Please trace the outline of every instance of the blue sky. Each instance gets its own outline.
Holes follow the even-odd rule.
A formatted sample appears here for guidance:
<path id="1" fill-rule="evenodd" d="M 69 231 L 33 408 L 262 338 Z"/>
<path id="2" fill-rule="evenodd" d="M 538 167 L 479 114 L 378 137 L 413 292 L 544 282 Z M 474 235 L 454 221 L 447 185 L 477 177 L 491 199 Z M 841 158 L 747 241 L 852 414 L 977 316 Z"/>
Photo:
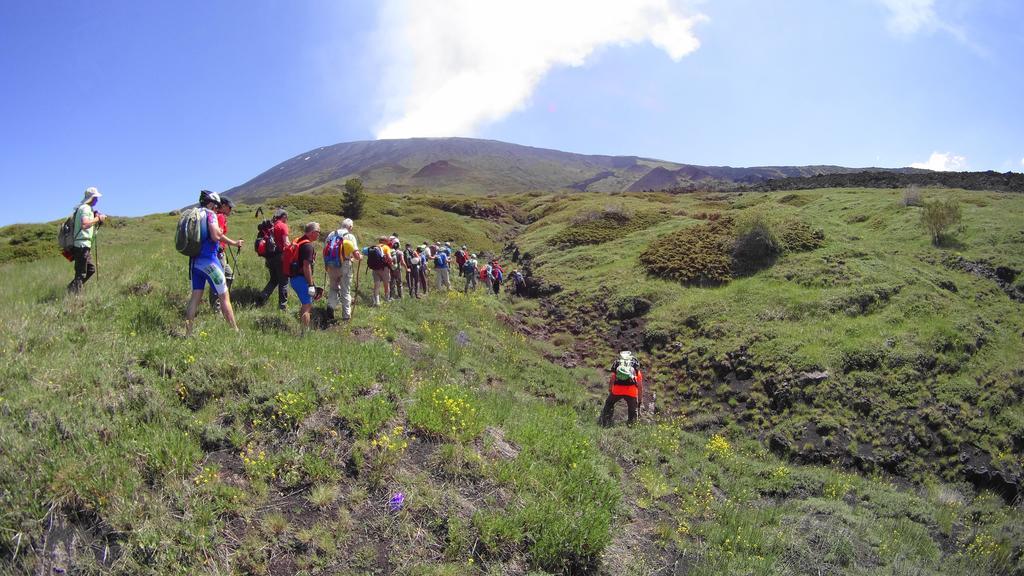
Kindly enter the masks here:
<path id="1" fill-rule="evenodd" d="M 505 4 L 466 0 L 353 2 L 189 1 L 8 1 L 0 3 L 0 74 L 4 79 L 0 179 L 6 206 L 0 224 L 57 219 L 69 211 L 87 185 L 103 191 L 100 208 L 114 214 L 135 215 L 171 209 L 193 201 L 199 189 L 225 190 L 298 153 L 323 145 L 382 136 L 464 135 L 584 153 L 640 155 L 687 163 L 737 166 L 827 164 L 894 167 L 915 164 L 967 170 L 1024 171 L 1024 26 L 1024 3 L 1011 0 L 753 0 L 521 1 Z"/>

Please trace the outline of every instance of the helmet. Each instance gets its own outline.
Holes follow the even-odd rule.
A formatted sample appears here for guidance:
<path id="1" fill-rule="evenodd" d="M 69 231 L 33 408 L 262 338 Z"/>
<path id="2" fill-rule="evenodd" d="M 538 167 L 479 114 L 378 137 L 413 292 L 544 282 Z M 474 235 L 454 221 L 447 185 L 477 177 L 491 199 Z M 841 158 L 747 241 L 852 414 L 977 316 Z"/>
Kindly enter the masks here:
<path id="1" fill-rule="evenodd" d="M 199 201 L 199 205 L 204 205 L 210 202 L 220 205 L 221 201 L 219 194 L 206 190 L 201 190 Z"/>

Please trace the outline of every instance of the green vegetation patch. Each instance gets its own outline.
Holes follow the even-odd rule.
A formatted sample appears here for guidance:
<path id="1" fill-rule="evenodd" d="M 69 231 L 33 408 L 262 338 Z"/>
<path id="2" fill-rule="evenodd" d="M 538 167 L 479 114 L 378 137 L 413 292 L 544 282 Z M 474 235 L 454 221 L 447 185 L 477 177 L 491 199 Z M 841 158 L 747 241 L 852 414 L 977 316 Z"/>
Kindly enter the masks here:
<path id="1" fill-rule="evenodd" d="M 8 262 L 29 262 L 42 257 L 49 256 L 59 253 L 56 244 L 58 226 L 55 222 L 50 224 L 16 224 L 0 228 L 0 264 Z"/>
<path id="2" fill-rule="evenodd" d="M 679 230 L 655 240 L 640 254 L 640 262 L 648 273 L 665 279 L 675 280 L 683 283 L 704 286 L 716 285 L 728 282 L 731 278 L 731 252 L 733 241 L 733 221 L 727 217 Z"/>
<path id="3" fill-rule="evenodd" d="M 665 215 L 655 212 L 631 212 L 621 207 L 607 207 L 603 210 L 586 212 L 576 216 L 569 225 L 551 239 L 554 244 L 563 247 L 572 247 L 586 245 L 602 244 L 616 239 L 628 234 L 648 228 L 667 219 Z"/>

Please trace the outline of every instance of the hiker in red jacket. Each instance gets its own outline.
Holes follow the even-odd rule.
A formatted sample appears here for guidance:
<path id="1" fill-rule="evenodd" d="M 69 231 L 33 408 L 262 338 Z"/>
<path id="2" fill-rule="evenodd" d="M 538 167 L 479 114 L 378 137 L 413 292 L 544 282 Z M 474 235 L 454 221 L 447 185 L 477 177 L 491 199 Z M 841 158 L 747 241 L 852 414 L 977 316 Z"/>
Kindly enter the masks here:
<path id="1" fill-rule="evenodd" d="M 633 425 L 638 418 L 643 396 L 643 377 L 638 360 L 628 351 L 621 351 L 619 357 L 611 367 L 611 375 L 609 381 L 609 394 L 601 413 L 600 422 L 602 426 L 611 426 L 614 408 L 617 402 L 624 399 L 627 403 L 628 415 L 627 425 Z"/>

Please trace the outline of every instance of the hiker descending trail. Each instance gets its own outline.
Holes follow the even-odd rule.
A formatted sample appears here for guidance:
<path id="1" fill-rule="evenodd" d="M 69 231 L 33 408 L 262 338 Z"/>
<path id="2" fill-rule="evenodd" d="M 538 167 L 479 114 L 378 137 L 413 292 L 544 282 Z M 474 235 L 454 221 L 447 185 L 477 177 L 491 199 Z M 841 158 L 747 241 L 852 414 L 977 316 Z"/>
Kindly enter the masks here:
<path id="1" fill-rule="evenodd" d="M 191 334 L 193 323 L 207 283 L 218 296 L 221 312 L 228 323 L 234 330 L 238 330 L 230 300 L 225 277 L 218 255 L 221 240 L 229 245 L 240 247 L 243 242 L 233 240 L 224 235 L 217 223 L 216 211 L 221 201 L 217 193 L 204 190 L 200 192 L 199 207 L 186 210 L 180 218 L 176 232 L 176 247 L 180 252 L 190 257 L 189 268 L 191 277 L 192 295 L 186 311 L 186 333 Z"/>
<path id="2" fill-rule="evenodd" d="M 464 293 L 468 293 L 471 289 L 475 291 L 477 285 L 478 265 L 476 254 L 471 254 L 461 266 L 461 272 L 465 279 Z"/>
<path id="3" fill-rule="evenodd" d="M 631 425 L 636 422 L 641 409 L 643 396 L 643 374 L 640 369 L 640 364 L 630 351 L 620 351 L 620 357 L 611 365 L 611 375 L 609 381 L 609 393 L 601 413 L 600 422 L 601 426 L 611 426 L 615 404 L 620 400 L 625 400 L 627 404 L 628 416 L 627 424 Z"/>
<path id="4" fill-rule="evenodd" d="M 68 292 L 74 294 L 79 293 L 86 282 L 95 274 L 96 270 L 92 256 L 92 251 L 97 227 L 106 221 L 107 217 L 93 209 L 102 195 L 95 187 L 90 187 L 85 190 L 83 199 L 76 209 L 73 215 L 63 225 L 58 236 L 58 242 L 66 257 L 74 262 L 74 277 L 67 287 Z"/>

